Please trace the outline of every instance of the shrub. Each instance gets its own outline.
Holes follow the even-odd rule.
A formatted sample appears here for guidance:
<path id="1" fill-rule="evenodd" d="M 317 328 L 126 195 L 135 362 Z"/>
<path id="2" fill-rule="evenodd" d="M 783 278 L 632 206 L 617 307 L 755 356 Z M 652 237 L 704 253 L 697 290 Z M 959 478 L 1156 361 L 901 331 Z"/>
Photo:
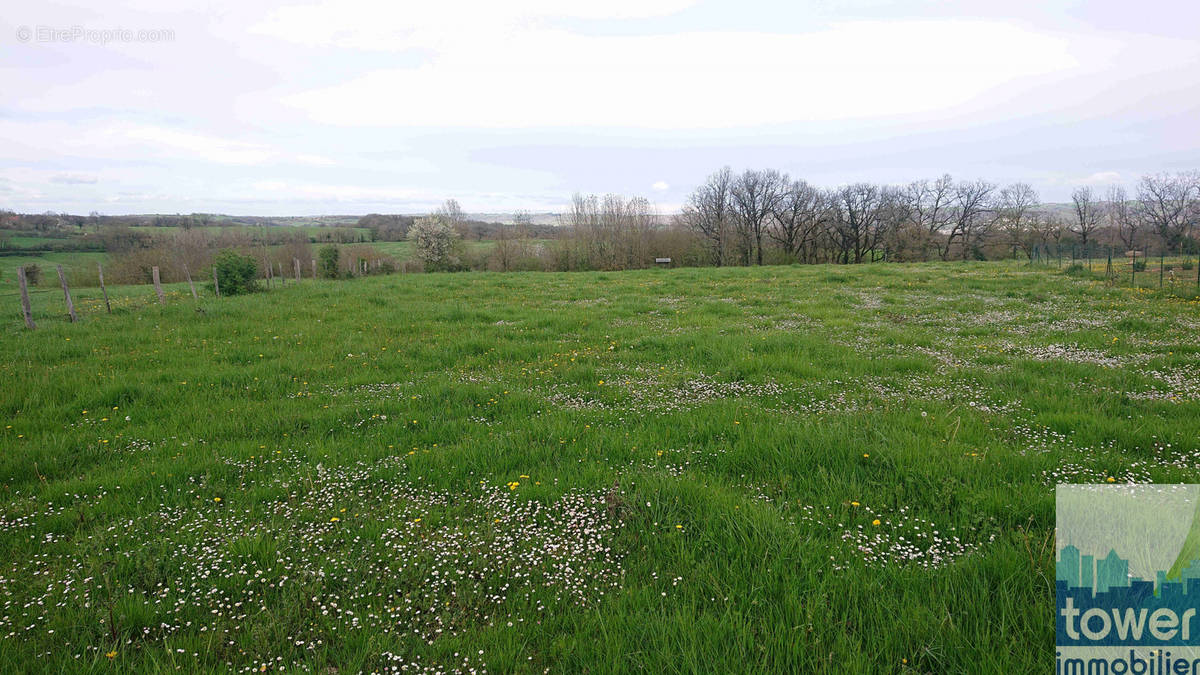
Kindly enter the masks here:
<path id="1" fill-rule="evenodd" d="M 1147 266 L 1146 262 L 1143 260 L 1136 260 L 1133 264 L 1135 271 L 1145 271 Z"/>
<path id="2" fill-rule="evenodd" d="M 231 250 L 222 250 L 214 260 L 213 266 L 218 279 L 220 293 L 227 295 L 235 295 L 257 291 L 258 287 L 257 281 L 258 265 L 254 258 L 248 255 L 243 255 Z"/>
<path id="3" fill-rule="evenodd" d="M 35 264 L 28 264 L 24 266 L 27 283 L 34 286 L 38 285 L 41 277 L 41 269 L 39 265 Z"/>
<path id="4" fill-rule="evenodd" d="M 445 217 L 439 216 L 432 216 L 418 219 L 409 230 L 408 238 L 414 242 L 415 257 L 421 261 L 426 271 L 455 271 L 463 269 L 461 241 Z"/>
<path id="5" fill-rule="evenodd" d="M 1078 263 L 1073 263 L 1065 269 L 1065 274 L 1072 276 L 1082 276 L 1087 274 L 1088 272 L 1087 268 L 1082 264 Z"/>
<path id="6" fill-rule="evenodd" d="M 1185 271 L 1189 271 L 1194 269 L 1194 263 L 1191 261 L 1186 261 L 1181 264 L 1181 269 Z"/>
<path id="7" fill-rule="evenodd" d="M 342 248 L 340 270 L 346 277 L 363 276 L 394 271 L 395 267 L 394 260 L 373 246 L 366 244 L 355 244 Z M 390 268 L 384 263 L 390 263 Z"/>
<path id="8" fill-rule="evenodd" d="M 335 245 L 328 245 L 321 248 L 318 255 L 318 269 L 320 274 L 323 278 L 336 279 L 339 275 L 339 267 L 340 249 Z"/>

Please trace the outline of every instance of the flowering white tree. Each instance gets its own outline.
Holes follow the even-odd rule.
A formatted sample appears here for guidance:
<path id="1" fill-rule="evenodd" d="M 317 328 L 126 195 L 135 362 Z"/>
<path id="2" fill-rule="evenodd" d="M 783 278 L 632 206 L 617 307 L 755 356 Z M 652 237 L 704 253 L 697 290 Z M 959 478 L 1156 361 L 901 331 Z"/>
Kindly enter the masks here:
<path id="1" fill-rule="evenodd" d="M 460 240 L 448 219 L 439 214 L 418 219 L 409 230 L 408 237 L 413 243 L 416 257 L 424 264 L 426 271 L 441 271 L 454 270 L 461 267 Z"/>

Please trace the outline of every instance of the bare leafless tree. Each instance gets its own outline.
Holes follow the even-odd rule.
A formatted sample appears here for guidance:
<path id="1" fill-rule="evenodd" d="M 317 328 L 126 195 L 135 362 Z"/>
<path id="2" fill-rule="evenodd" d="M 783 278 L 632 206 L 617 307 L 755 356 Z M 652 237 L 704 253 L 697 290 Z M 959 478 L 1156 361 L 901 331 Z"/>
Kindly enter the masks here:
<path id="1" fill-rule="evenodd" d="M 709 249 L 712 261 L 718 267 L 726 264 L 726 245 L 732 227 L 733 213 L 731 202 L 731 191 L 734 180 L 732 170 L 727 166 L 710 175 L 688 198 L 680 215 L 680 220 L 683 226 L 701 236 Z"/>
<path id="2" fill-rule="evenodd" d="M 1061 239 L 1063 227 L 1061 219 L 1048 212 L 1040 211 L 1033 211 L 1027 217 L 1027 226 L 1025 236 L 1026 246 L 1032 258 L 1035 250 L 1039 247 L 1046 249 L 1051 241 L 1057 242 Z"/>
<path id="3" fill-rule="evenodd" d="M 993 198 L 997 188 L 996 184 L 982 180 L 964 181 L 955 184 L 953 192 L 953 215 L 945 247 L 942 253 L 943 260 L 948 259 L 953 243 L 958 239 L 961 249 L 961 257 L 965 260 L 971 252 L 972 245 L 978 243 L 987 235 L 994 220 L 994 209 Z"/>
<path id="4" fill-rule="evenodd" d="M 888 248 L 897 241 L 901 234 L 909 228 L 912 221 L 912 206 L 903 187 L 889 186 L 883 186 L 881 196 L 882 200 L 879 223 L 872 235 L 868 248 L 873 260 L 877 249 L 883 247 L 882 256 L 888 260 Z"/>
<path id="5" fill-rule="evenodd" d="M 1126 250 L 1136 250 L 1139 242 L 1139 236 L 1143 223 L 1140 215 L 1131 203 L 1124 187 L 1117 185 L 1108 189 L 1104 206 L 1104 213 L 1113 238 L 1113 243 L 1120 242 Z"/>
<path id="6" fill-rule="evenodd" d="M 768 233 L 779 245 L 788 256 L 799 261 L 805 261 L 810 247 L 820 228 L 826 223 L 828 210 L 825 197 L 822 191 L 801 180 L 795 180 L 788 185 L 774 212 Z"/>
<path id="7" fill-rule="evenodd" d="M 839 188 L 834 193 L 834 198 L 831 206 L 832 226 L 835 233 L 835 240 L 843 263 L 862 263 L 867 251 L 873 251 L 881 236 L 884 211 L 887 206 L 888 196 L 882 187 L 869 183 L 856 183 Z"/>
<path id="8" fill-rule="evenodd" d="M 928 242 L 942 259 L 947 259 L 949 246 L 947 239 L 947 233 L 953 220 L 954 181 L 948 173 L 934 181 L 920 180 L 912 183 L 906 187 L 903 194 L 909 205 L 910 219 L 915 227 L 926 234 Z"/>
<path id="9" fill-rule="evenodd" d="M 1069 230 L 1079 237 L 1081 245 L 1086 248 L 1093 233 L 1099 229 L 1103 216 L 1103 210 L 1092 188 L 1087 186 L 1083 186 L 1075 189 L 1072 193 L 1072 200 L 1075 220 Z"/>
<path id="10" fill-rule="evenodd" d="M 1008 242 L 1015 250 L 1021 250 L 1028 257 L 1032 257 L 1035 240 L 1029 236 L 1030 218 L 1033 214 L 1033 209 L 1041 202 L 1038 193 L 1027 183 L 1015 183 L 1001 189 L 998 198 L 997 212 L 999 225 L 1007 236 Z"/>
<path id="11" fill-rule="evenodd" d="M 1158 235 L 1169 250 L 1176 250 L 1192 229 L 1197 213 L 1197 204 L 1200 200 L 1200 176 L 1194 173 L 1170 174 L 1163 173 L 1143 176 L 1138 184 L 1136 211 Z"/>
<path id="12" fill-rule="evenodd" d="M 515 269 L 519 259 L 529 256 L 529 230 L 532 223 L 532 218 L 528 211 L 519 210 L 514 213 L 512 224 L 503 223 L 499 224 L 495 234 L 495 246 L 489 262 L 491 267 L 499 271 L 509 271 Z"/>
<path id="13" fill-rule="evenodd" d="M 568 235 L 561 240 L 557 266 L 561 269 L 625 269 L 643 267 L 653 262 L 649 254 L 652 232 L 657 226 L 658 216 L 648 199 L 639 197 L 627 198 L 611 193 L 601 198 L 594 195 L 583 196 L 577 193 L 572 198 L 570 209 L 561 219 Z"/>
<path id="14" fill-rule="evenodd" d="M 744 264 L 749 264 L 752 252 L 758 265 L 763 264 L 763 240 L 771 216 L 778 208 L 779 203 L 785 193 L 788 180 L 786 176 L 773 169 L 765 170 L 747 170 L 735 180 L 730 191 L 735 214 L 735 228 L 739 237 L 739 250 Z"/>
<path id="15" fill-rule="evenodd" d="M 615 203 L 616 212 L 618 216 L 616 234 L 620 255 L 624 258 L 620 263 L 625 269 L 643 267 L 653 261 L 650 249 L 651 233 L 656 229 L 658 222 L 658 213 L 650 201 L 644 197 L 636 196 L 625 200 L 619 198 Z"/>

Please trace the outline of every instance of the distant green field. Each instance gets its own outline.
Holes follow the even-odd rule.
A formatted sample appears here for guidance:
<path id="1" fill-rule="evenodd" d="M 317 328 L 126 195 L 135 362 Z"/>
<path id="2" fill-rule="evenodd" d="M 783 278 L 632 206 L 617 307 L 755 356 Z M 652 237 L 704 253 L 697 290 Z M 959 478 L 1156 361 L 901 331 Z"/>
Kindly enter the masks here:
<path id="1" fill-rule="evenodd" d="M 1045 673 L 1052 664 L 1054 483 L 1064 482 L 1200 482 L 1200 299 L 1121 288 L 1051 270 L 999 263 L 642 271 L 625 273 L 404 275 L 296 284 L 250 296 L 192 301 L 185 285 L 169 287 L 168 305 L 160 308 L 149 286 L 115 287 L 110 316 L 93 288 L 76 292 L 80 322 L 67 323 L 57 288 L 34 293 L 38 331 L 24 330 L 11 295 L 0 327 L 1 563 L 0 670 L 7 672 L 358 672 L 628 672 Z"/>
<path id="2" fill-rule="evenodd" d="M 309 237 L 323 238 L 327 235 L 331 235 L 336 230 L 352 230 L 355 234 L 366 238 L 370 237 L 370 229 L 348 226 L 324 227 L 313 225 L 259 226 L 233 225 L 220 225 L 202 228 L 196 228 L 217 232 L 224 230 L 229 230 L 254 234 L 268 232 L 273 233 L 298 231 Z M 175 226 L 149 227 L 136 226 L 129 228 L 135 231 L 147 232 L 153 234 L 173 234 L 181 231 L 185 228 Z"/>
<path id="3" fill-rule="evenodd" d="M 0 294 L 16 291 L 16 268 L 23 265 L 35 264 L 42 268 L 44 288 L 52 285 L 57 289 L 57 278 L 54 266 L 62 264 L 70 284 L 92 286 L 96 284 L 96 263 L 111 265 L 111 256 L 101 252 L 37 252 L 21 255 L 0 255 Z M 400 261 L 413 259 L 410 242 L 364 242 L 364 244 L 377 248 Z M 27 237 L 10 238 L 14 245 L 25 248 L 62 240 Z M 468 242 L 468 247 L 486 250 L 494 246 L 494 242 Z M 318 241 L 314 250 L 325 244 Z M 166 228 L 149 228 L 157 230 Z"/>
<path id="4" fill-rule="evenodd" d="M 95 264 L 106 260 L 107 254 L 95 252 L 50 252 L 40 255 L 0 256 L 0 294 L 15 292 L 17 287 L 16 271 L 19 266 L 33 264 L 38 265 L 42 271 L 42 286 L 57 288 L 56 265 L 62 264 L 70 282 L 75 272 L 86 270 L 90 273 L 94 270 Z"/>
<path id="5" fill-rule="evenodd" d="M 60 242 L 65 240 L 59 239 L 19 235 L 17 236 L 10 236 L 5 239 L 13 248 L 32 248 L 47 245 L 51 245 L 56 242 Z"/>

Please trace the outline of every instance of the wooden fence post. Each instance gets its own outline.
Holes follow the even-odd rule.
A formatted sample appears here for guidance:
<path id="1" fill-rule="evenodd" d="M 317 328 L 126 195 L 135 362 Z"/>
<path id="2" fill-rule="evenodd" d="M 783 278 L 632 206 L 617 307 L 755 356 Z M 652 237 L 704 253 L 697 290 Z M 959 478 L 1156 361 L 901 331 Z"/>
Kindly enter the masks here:
<path id="1" fill-rule="evenodd" d="M 214 264 L 213 271 L 214 290 L 216 298 L 220 298 L 219 282 L 217 269 Z"/>
<path id="2" fill-rule="evenodd" d="M 264 263 L 266 270 L 265 277 L 267 288 L 269 289 L 271 288 L 272 268 L 268 260 L 264 258 Z"/>
<path id="3" fill-rule="evenodd" d="M 315 259 L 311 259 L 311 263 L 312 277 L 315 280 L 317 277 L 317 262 Z"/>
<path id="4" fill-rule="evenodd" d="M 58 276 L 64 293 L 65 302 L 67 307 L 69 317 L 71 322 L 75 322 L 77 318 L 74 308 L 73 303 L 65 276 L 61 265 L 56 266 Z"/>
<path id="5" fill-rule="evenodd" d="M 277 265 L 280 282 L 281 285 L 286 285 L 286 276 L 283 272 L 282 263 L 278 261 Z"/>
<path id="6" fill-rule="evenodd" d="M 107 312 L 111 314 L 111 307 L 104 282 L 102 263 L 98 263 L 98 274 L 99 282 L 105 302 Z"/>
<path id="7" fill-rule="evenodd" d="M 160 305 L 165 305 L 165 299 L 163 291 L 161 287 L 159 268 L 156 266 L 152 266 L 152 279 L 158 299 Z"/>
<path id="8" fill-rule="evenodd" d="M 293 258 L 294 264 L 295 277 L 298 284 L 301 280 L 301 272 L 300 261 L 295 257 Z"/>
<path id="9" fill-rule="evenodd" d="M 189 283 L 190 290 L 194 300 L 198 302 L 198 296 L 192 279 L 190 276 L 190 272 L 185 262 L 183 268 L 187 282 Z"/>
<path id="10" fill-rule="evenodd" d="M 25 322 L 28 328 L 32 330 L 36 329 L 36 325 L 33 321 L 27 287 L 27 282 L 24 264 L 17 267 L 17 274 L 19 283 L 22 309 Z"/>

